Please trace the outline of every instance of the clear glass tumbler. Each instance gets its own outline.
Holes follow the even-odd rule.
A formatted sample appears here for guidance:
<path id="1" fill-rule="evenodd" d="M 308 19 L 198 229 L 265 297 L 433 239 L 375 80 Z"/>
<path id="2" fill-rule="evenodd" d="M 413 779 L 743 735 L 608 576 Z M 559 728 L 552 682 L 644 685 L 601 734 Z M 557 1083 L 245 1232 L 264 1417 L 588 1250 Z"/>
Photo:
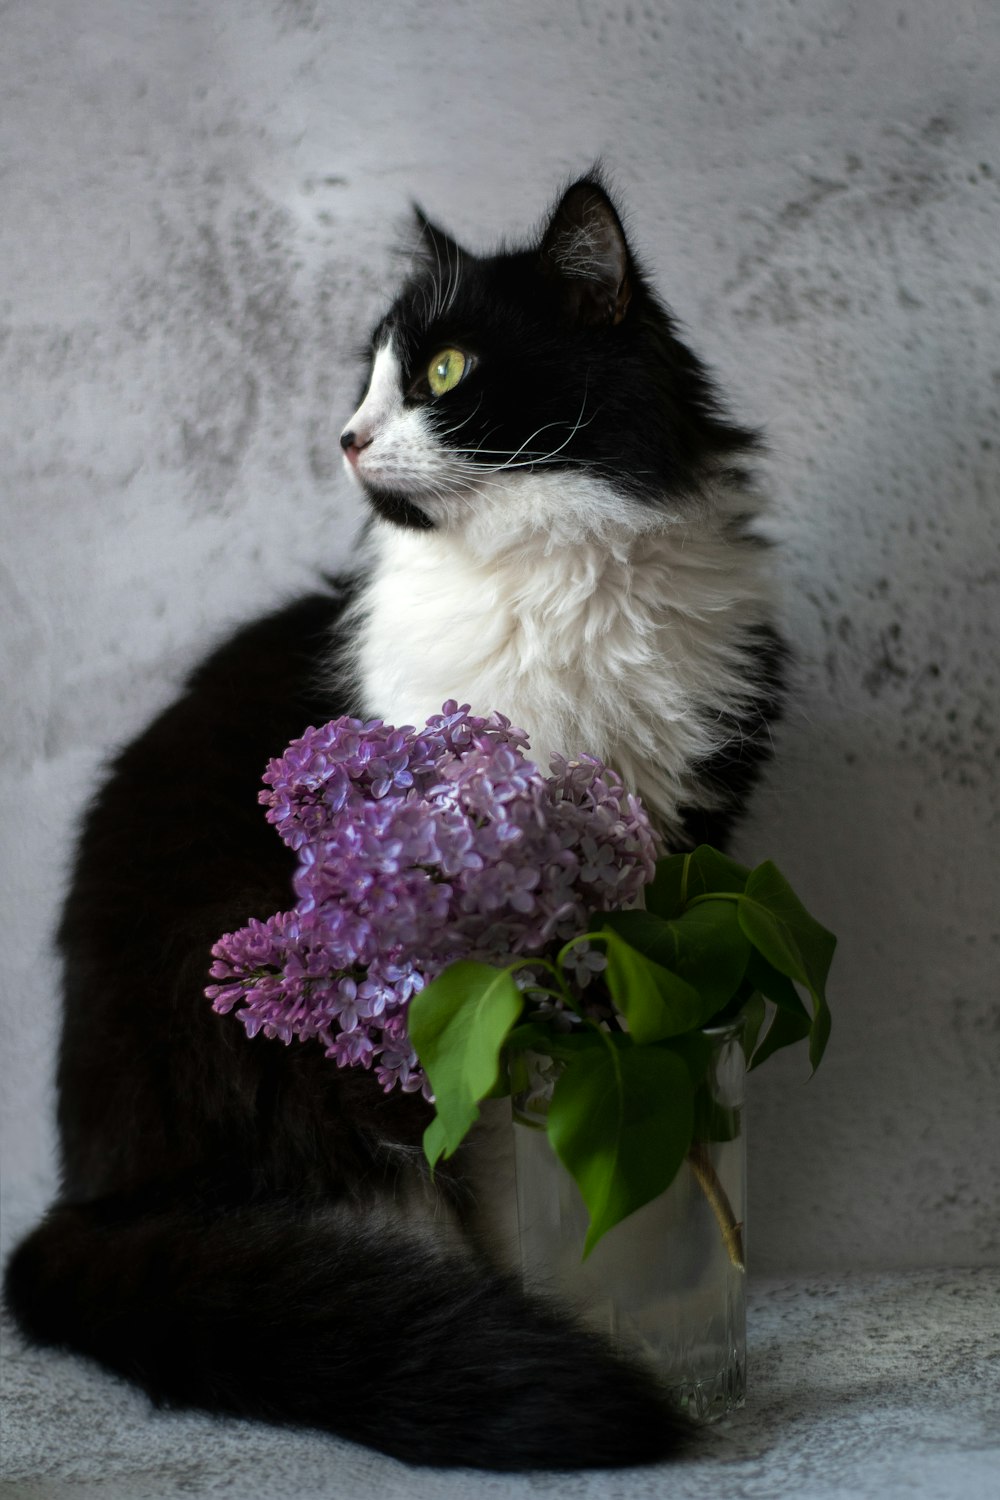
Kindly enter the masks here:
<path id="1" fill-rule="evenodd" d="M 513 1098 L 518 1235 L 523 1279 L 527 1288 L 554 1294 L 624 1350 L 649 1360 L 677 1405 L 698 1421 L 712 1421 L 743 1404 L 745 1396 L 745 1141 L 743 1131 L 744 1059 L 740 1023 L 706 1033 L 714 1049 L 698 1110 L 695 1143 L 669 1189 L 606 1233 L 585 1261 L 581 1257 L 589 1216 L 575 1183 L 552 1151 L 543 1126 L 560 1065 L 545 1057 L 529 1057 L 529 1086 Z"/>

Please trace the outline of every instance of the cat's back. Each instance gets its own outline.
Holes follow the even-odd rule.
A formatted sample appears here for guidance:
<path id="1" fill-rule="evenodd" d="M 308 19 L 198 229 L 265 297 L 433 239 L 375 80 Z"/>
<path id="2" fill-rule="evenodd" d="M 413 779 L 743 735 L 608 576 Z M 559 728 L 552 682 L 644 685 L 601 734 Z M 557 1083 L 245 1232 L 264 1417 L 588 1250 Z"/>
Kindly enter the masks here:
<path id="1" fill-rule="evenodd" d="M 330 1066 L 315 1049 L 247 1046 L 245 1036 L 214 1013 L 204 995 L 212 943 L 255 913 L 267 914 L 288 905 L 294 859 L 263 818 L 258 799 L 264 768 L 305 726 L 350 708 L 348 689 L 339 707 L 328 679 L 320 693 L 317 664 L 328 649 L 346 598 L 342 591 L 305 597 L 239 630 L 197 666 L 179 697 L 117 758 L 83 821 L 77 858 L 58 934 L 65 972 L 65 1007 L 58 1076 L 65 1186 L 75 1195 L 89 1195 L 200 1171 L 203 1161 L 224 1159 L 233 1175 L 309 1178 L 308 1151 L 283 1161 L 283 1142 L 298 1129 L 306 1141 L 331 1120 Z M 279 1114 L 295 1116 L 278 1130 Z"/>

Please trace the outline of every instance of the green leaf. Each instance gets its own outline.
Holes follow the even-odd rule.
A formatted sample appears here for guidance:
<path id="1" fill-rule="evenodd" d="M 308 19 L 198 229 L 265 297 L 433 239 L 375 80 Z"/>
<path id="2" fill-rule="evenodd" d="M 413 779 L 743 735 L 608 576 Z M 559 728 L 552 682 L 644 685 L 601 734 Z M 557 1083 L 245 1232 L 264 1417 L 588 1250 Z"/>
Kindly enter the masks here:
<path id="1" fill-rule="evenodd" d="M 808 1015 L 801 999 L 791 980 L 766 960 L 757 948 L 753 947 L 747 969 L 747 979 L 762 996 L 771 1001 L 780 1008 L 788 1010 L 800 1015 Z"/>
<path id="2" fill-rule="evenodd" d="M 759 1009 L 759 1018 L 751 1033 L 749 1022 L 753 1015 L 748 1004 L 748 1021 L 745 1049 L 749 1068 L 756 1068 L 777 1050 L 797 1043 L 810 1036 L 816 1023 L 810 1016 L 791 980 L 777 969 L 755 947 L 747 969 L 747 979 L 754 984 L 757 993 L 755 998 Z M 772 1001 L 777 1010 L 758 1048 L 757 1042 L 765 1017 L 765 999 Z M 786 1019 L 778 1020 L 783 1012 Z"/>
<path id="3" fill-rule="evenodd" d="M 673 949 L 669 939 L 670 921 L 644 910 L 616 910 L 599 914 L 604 929 L 610 928 L 620 936 L 633 948 L 646 957 L 661 964 L 665 962 L 663 955 L 665 949 Z"/>
<path id="4" fill-rule="evenodd" d="M 531 1073 L 527 1057 L 523 1051 L 513 1051 L 507 1050 L 507 1061 L 511 1095 L 515 1097 L 520 1094 L 526 1092 L 530 1085 Z"/>
<path id="5" fill-rule="evenodd" d="M 538 1022 L 528 1021 L 516 1026 L 508 1033 L 505 1044 L 508 1050 L 529 1050 L 534 1051 L 543 1050 L 547 1044 L 552 1034 L 548 1027 Z"/>
<path id="6" fill-rule="evenodd" d="M 626 1037 L 618 1044 L 605 1036 L 606 1046 L 582 1053 L 567 1065 L 555 1087 L 546 1126 L 553 1149 L 575 1180 L 590 1214 L 590 1224 L 584 1247 L 584 1258 L 609 1228 L 664 1191 L 675 1176 L 689 1148 L 692 1136 L 692 1087 L 686 1063 L 667 1048 L 630 1046 Z"/>
<path id="7" fill-rule="evenodd" d="M 812 1023 L 803 1006 L 800 1016 L 789 1010 L 776 1009 L 766 1033 L 753 1055 L 748 1066 L 750 1070 L 755 1069 L 777 1050 L 797 1043 L 810 1035 Z"/>
<path id="8" fill-rule="evenodd" d="M 446 1156 L 453 1154 L 479 1116 L 478 1104 L 496 1085 L 500 1069 L 500 1054 L 508 1033 L 523 1009 L 523 998 L 514 981 L 511 969 L 498 970 L 487 964 L 464 960 L 452 964 L 411 1001 L 408 1016 L 409 1036 L 433 1089 L 441 1129 L 430 1138 L 435 1150 L 443 1134 Z"/>
<path id="9" fill-rule="evenodd" d="M 751 952 L 751 945 L 740 925 L 736 903 L 729 900 L 709 900 L 692 907 L 669 925 L 676 947 L 676 954 L 671 967 L 697 988 L 711 1008 L 710 1014 L 724 1006 L 736 992 L 742 981 Z"/>
<path id="10" fill-rule="evenodd" d="M 697 1088 L 704 1079 L 713 1055 L 714 1048 L 713 1043 L 703 1031 L 694 1030 L 658 1044 L 660 1050 L 668 1050 L 681 1059 L 686 1065 L 693 1088 Z"/>
<path id="11" fill-rule="evenodd" d="M 696 1028 L 706 1019 L 705 1003 L 693 987 L 634 948 L 609 926 L 603 933 L 607 958 L 606 979 L 614 1004 L 628 1022 L 629 1033 L 636 1044 L 645 1045 Z"/>
<path id="12" fill-rule="evenodd" d="M 680 915 L 688 903 L 696 896 L 718 892 L 744 892 L 749 870 L 708 845 L 701 845 L 689 853 L 667 856 L 657 862 L 654 878 L 644 889 L 645 910 L 663 918 L 673 918 Z"/>
<path id="13" fill-rule="evenodd" d="M 423 1137 L 423 1148 L 432 1172 L 437 1163 L 446 1152 L 447 1140 L 442 1122 L 436 1114 L 426 1128 Z"/>
<path id="14" fill-rule="evenodd" d="M 680 914 L 684 906 L 682 894 L 684 876 L 688 855 L 674 855 L 662 858 L 657 862 L 654 878 L 644 889 L 645 910 L 660 917 L 669 918 Z"/>
<path id="15" fill-rule="evenodd" d="M 825 995 L 825 987 L 837 939 L 810 915 L 773 863 L 766 862 L 750 873 L 744 897 L 739 903 L 739 920 L 746 935 L 776 970 L 809 989 L 813 1003 L 813 1023 L 810 1033 L 810 1060 L 815 1071 L 822 1056 L 830 1030 L 830 1017 Z"/>
<path id="16" fill-rule="evenodd" d="M 766 1016 L 766 1006 L 763 994 L 755 993 L 747 1001 L 744 1008 L 744 1025 L 741 1040 L 745 1059 L 748 1069 Z"/>
<path id="17" fill-rule="evenodd" d="M 697 992 L 701 1001 L 699 1025 L 728 1003 L 740 986 L 752 950 L 750 942 L 741 928 L 735 903 L 729 900 L 703 900 L 674 919 L 666 920 L 641 910 L 604 913 L 604 923 L 644 956 L 681 978 Z"/>
<path id="18" fill-rule="evenodd" d="M 686 902 L 697 896 L 721 892 L 741 893 L 745 890 L 750 872 L 746 867 L 724 855 L 710 845 L 704 844 L 699 846 L 688 856 L 689 864 L 686 883 Z"/>
<path id="19" fill-rule="evenodd" d="M 745 900 L 739 903 L 741 923 L 753 943 L 779 971 L 792 979 L 806 984 L 813 993 L 823 994 L 836 943 L 835 937 L 811 916 L 773 863 L 765 862 L 751 873 L 746 885 Z"/>

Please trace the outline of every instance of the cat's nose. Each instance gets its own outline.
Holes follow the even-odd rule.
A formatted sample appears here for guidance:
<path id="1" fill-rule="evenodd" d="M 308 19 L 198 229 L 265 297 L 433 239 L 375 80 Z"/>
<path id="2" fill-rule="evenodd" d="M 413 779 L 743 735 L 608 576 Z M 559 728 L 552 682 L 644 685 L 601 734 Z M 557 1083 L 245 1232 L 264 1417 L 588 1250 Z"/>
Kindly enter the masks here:
<path id="1" fill-rule="evenodd" d="M 340 435 L 340 443 L 343 450 L 349 460 L 354 463 L 363 448 L 368 446 L 371 439 L 353 429 L 347 429 Z"/>

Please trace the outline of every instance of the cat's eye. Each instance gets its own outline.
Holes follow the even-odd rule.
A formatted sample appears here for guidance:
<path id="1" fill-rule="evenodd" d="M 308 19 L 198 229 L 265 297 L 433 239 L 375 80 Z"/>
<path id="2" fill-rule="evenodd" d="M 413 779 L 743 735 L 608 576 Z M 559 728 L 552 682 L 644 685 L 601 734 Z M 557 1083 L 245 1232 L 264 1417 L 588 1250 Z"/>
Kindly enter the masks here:
<path id="1" fill-rule="evenodd" d="M 434 396 L 440 396 L 453 389 L 458 385 L 466 373 L 469 362 L 464 354 L 458 349 L 448 348 L 435 355 L 428 366 L 426 376 L 429 387 Z"/>

